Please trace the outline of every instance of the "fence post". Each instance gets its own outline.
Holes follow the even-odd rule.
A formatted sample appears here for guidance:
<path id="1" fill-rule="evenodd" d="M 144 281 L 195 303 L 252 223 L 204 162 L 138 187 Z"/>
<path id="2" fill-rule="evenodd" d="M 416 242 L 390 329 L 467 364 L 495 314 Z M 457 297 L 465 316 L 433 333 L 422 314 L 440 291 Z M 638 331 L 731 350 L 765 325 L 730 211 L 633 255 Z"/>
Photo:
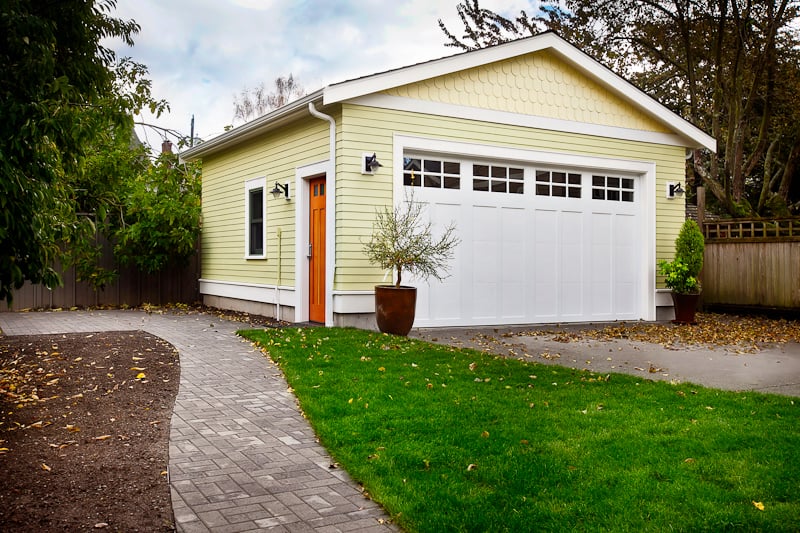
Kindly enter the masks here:
<path id="1" fill-rule="evenodd" d="M 706 235 L 704 224 L 705 212 L 705 186 L 698 186 L 696 189 L 697 211 L 697 222 L 704 239 Z M 698 309 L 702 311 L 704 308 L 704 300 L 702 290 L 698 302 Z M 700 283 L 702 284 L 704 277 L 704 265 L 698 275 Z M 705 264 L 705 257 L 704 262 Z"/>
<path id="2" fill-rule="evenodd" d="M 704 223 L 705 213 L 705 186 L 698 186 L 696 189 L 697 209 L 698 207 L 697 216 L 698 220 L 697 221 L 702 233 L 705 235 Z"/>

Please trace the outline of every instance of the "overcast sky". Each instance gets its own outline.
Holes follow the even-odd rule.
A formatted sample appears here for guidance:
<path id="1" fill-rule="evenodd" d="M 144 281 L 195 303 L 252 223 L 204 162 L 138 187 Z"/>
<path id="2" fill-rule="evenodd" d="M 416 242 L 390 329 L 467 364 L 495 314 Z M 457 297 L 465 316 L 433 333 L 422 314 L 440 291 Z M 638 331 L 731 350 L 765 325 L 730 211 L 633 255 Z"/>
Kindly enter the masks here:
<path id="1" fill-rule="evenodd" d="M 120 43 L 112 45 L 119 56 L 128 56 L 148 67 L 155 96 L 170 102 L 171 112 L 158 119 L 146 116 L 146 121 L 189 135 L 191 116 L 195 115 L 195 135 L 207 140 L 223 132 L 226 125 L 233 123 L 233 95 L 264 82 L 271 88 L 276 77 L 292 73 L 308 93 L 329 84 L 456 53 L 457 49 L 444 46 L 445 37 L 436 23 L 441 17 L 453 33 L 460 35 L 463 29 L 456 11 L 457 0 L 118 0 L 116 17 L 135 20 L 142 28 L 132 49 Z M 522 8 L 532 14 L 537 0 L 481 0 L 481 7 L 515 17 Z M 161 147 L 158 133 L 139 131 L 151 145 Z"/>

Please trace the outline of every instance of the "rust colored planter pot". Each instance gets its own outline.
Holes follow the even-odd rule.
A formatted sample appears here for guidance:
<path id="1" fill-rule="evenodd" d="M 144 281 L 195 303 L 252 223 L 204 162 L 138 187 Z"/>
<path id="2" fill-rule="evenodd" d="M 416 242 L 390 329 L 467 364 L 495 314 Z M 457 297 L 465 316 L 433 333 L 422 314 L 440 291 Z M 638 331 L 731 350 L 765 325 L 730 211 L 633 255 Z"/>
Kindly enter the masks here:
<path id="1" fill-rule="evenodd" d="M 684 294 L 672 292 L 671 294 L 674 306 L 675 318 L 672 323 L 681 324 L 696 324 L 695 314 L 700 297 L 700 293 L 694 294 Z"/>
<path id="2" fill-rule="evenodd" d="M 417 291 L 416 287 L 399 286 L 375 286 L 375 297 L 376 319 L 378 327 L 381 332 L 403 336 L 407 336 L 414 323 Z"/>

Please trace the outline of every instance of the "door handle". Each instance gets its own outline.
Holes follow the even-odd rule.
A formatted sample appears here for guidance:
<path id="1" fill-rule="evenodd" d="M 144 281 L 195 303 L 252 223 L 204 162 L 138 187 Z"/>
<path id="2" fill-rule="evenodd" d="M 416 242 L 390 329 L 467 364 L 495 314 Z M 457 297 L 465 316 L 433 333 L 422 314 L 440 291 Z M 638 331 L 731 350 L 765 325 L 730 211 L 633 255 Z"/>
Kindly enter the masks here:
<path id="1" fill-rule="evenodd" d="M 307 258 L 311 258 L 312 256 L 312 243 L 309 243 L 308 246 Z"/>

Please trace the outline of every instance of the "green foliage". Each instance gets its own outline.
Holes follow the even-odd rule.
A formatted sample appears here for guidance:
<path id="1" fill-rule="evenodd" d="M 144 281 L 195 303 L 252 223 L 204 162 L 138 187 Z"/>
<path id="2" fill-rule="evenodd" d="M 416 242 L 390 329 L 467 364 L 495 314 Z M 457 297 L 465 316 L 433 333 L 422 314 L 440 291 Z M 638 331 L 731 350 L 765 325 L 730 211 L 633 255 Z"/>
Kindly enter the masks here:
<path id="1" fill-rule="evenodd" d="M 698 276 L 702 269 L 704 257 L 704 238 L 702 232 L 696 222 L 691 219 L 687 219 L 682 226 L 675 243 L 675 258 L 685 263 L 688 269 L 689 274 L 693 276 Z"/>
<path id="2" fill-rule="evenodd" d="M 673 261 L 660 261 L 658 265 L 661 274 L 665 276 L 665 283 L 667 287 L 678 293 L 690 294 L 700 292 L 701 287 L 698 278 L 703 266 L 704 254 L 704 238 L 698 224 L 693 220 L 687 219 L 682 226 L 675 243 L 675 256 Z"/>
<path id="3" fill-rule="evenodd" d="M 403 271 L 416 275 L 423 281 L 431 277 L 441 280 L 447 277 L 448 262 L 453 258 L 453 250 L 461 241 L 455 234 L 456 228 L 452 223 L 445 228 L 438 239 L 434 239 L 432 224 L 423 222 L 423 204 L 414 200 L 413 195 L 409 195 L 402 203 L 393 209 L 386 207 L 381 211 L 377 211 L 374 231 L 369 242 L 364 244 L 364 251 L 369 261 L 385 269 L 389 269 L 396 273 L 396 286 L 400 287 Z"/>
<path id="4" fill-rule="evenodd" d="M 407 532 L 478 531 L 794 531 L 800 511 L 797 484 L 800 474 L 800 404 L 784 396 L 720 391 L 692 385 L 650 381 L 639 376 L 597 374 L 376 333 L 342 328 L 295 328 L 240 332 L 263 348 L 282 370 L 320 440 L 333 457 Z M 765 511 L 757 510 L 752 501 L 764 503 Z"/>
<path id="5" fill-rule="evenodd" d="M 156 272 L 172 264 L 183 265 L 194 252 L 199 238 L 201 206 L 200 202 L 201 184 L 199 167 L 197 163 L 181 164 L 175 154 L 163 154 L 156 163 L 124 185 L 121 193 L 122 209 L 119 226 L 113 234 L 116 243 L 114 247 L 115 256 L 122 264 L 133 265 L 147 272 Z"/>
<path id="6" fill-rule="evenodd" d="M 699 293 L 701 288 L 700 283 L 696 276 L 690 274 L 690 267 L 680 259 L 678 258 L 670 262 L 666 261 L 660 261 L 658 265 L 661 274 L 665 276 L 665 285 L 677 293 L 688 294 Z"/>
<path id="7" fill-rule="evenodd" d="M 116 61 L 114 52 L 101 44 L 102 40 L 118 38 L 130 45 L 139 28 L 134 22 L 115 19 L 109 15 L 115 6 L 115 0 L 62 0 L 58 2 L 33 2 L 14 0 L 4 3 L 0 11 L 0 117 L 0 297 L 10 302 L 13 290 L 27 281 L 53 287 L 61 282 L 52 267 L 62 256 L 61 242 L 72 243 L 86 233 L 87 221 L 79 215 L 76 195 L 86 159 L 97 145 L 97 139 L 131 122 L 130 115 L 146 104 L 156 111 L 166 105 L 150 98 L 148 81 L 143 79 L 145 68 L 128 60 Z"/>

